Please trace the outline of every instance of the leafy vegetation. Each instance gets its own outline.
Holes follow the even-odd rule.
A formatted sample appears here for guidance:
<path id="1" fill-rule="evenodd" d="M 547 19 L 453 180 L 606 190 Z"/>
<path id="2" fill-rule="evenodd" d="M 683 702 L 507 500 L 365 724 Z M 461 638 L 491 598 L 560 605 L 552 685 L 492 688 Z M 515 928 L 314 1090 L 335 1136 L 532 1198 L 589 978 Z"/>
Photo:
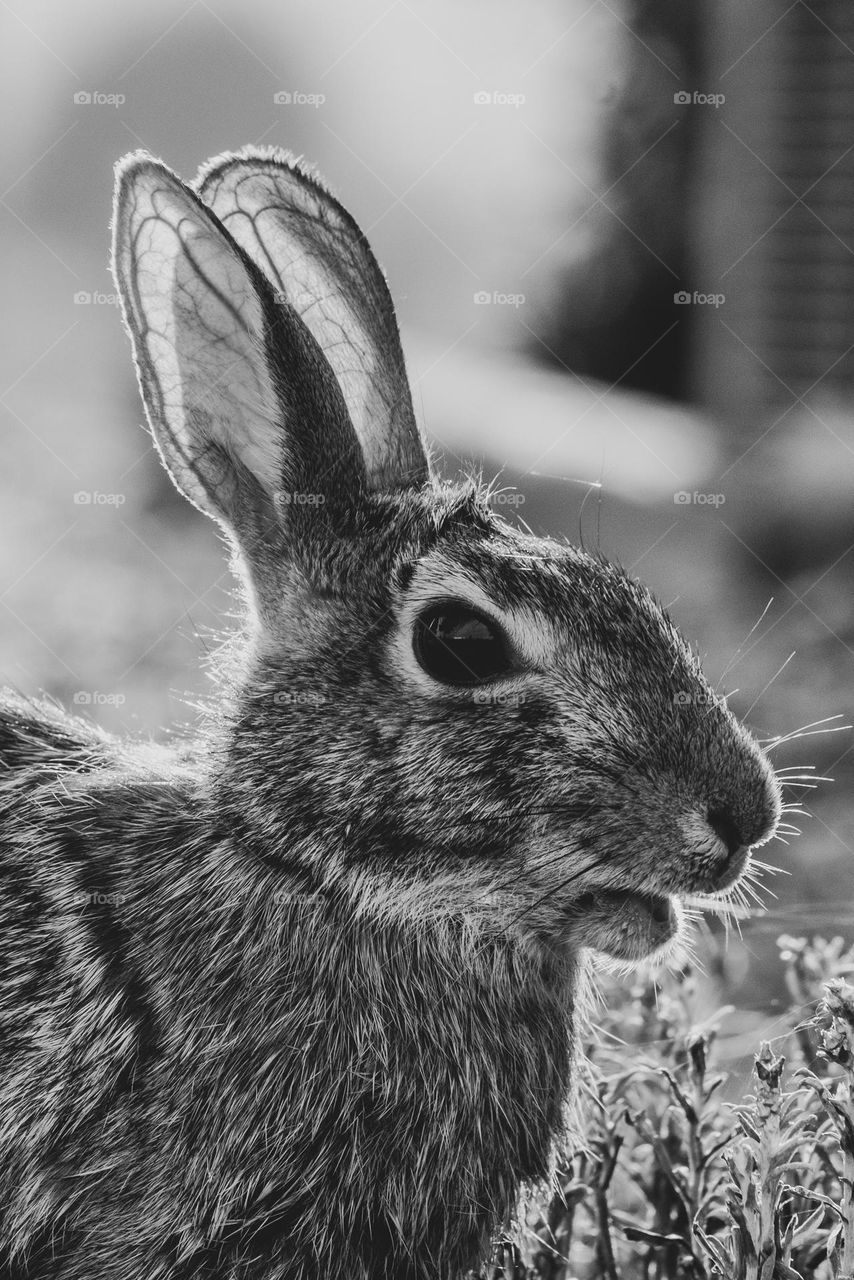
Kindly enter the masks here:
<path id="1" fill-rule="evenodd" d="M 716 1022 L 694 1025 L 695 981 L 690 969 L 637 987 L 618 1001 L 611 999 L 588 1050 L 589 1068 L 582 1103 L 585 1147 L 568 1155 L 557 1173 L 557 1190 L 550 1200 L 531 1199 L 522 1228 L 523 1248 L 501 1245 L 483 1277 L 497 1280 L 716 1280 L 852 1280 L 854 1276 L 854 1092 L 854 951 L 841 942 L 787 937 L 778 940 L 793 1006 L 784 1035 L 756 1048 L 750 1094 L 741 1102 L 726 1101 L 738 1087 L 738 1078 L 716 1066 Z"/>

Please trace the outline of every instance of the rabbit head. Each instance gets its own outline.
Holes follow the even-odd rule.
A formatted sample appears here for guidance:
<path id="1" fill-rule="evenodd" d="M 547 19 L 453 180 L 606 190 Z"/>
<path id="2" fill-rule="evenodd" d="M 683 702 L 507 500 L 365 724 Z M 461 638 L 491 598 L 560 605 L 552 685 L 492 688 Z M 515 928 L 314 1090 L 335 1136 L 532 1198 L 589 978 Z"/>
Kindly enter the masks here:
<path id="1" fill-rule="evenodd" d="M 497 517 L 478 482 L 441 483 L 430 466 L 414 417 L 393 307 L 383 276 L 359 228 L 316 178 L 284 152 L 252 149 L 218 158 L 203 169 L 193 189 L 145 153 L 129 156 L 118 169 L 114 265 L 151 430 L 178 489 L 226 530 L 246 593 L 246 619 L 231 684 L 211 733 L 210 785 L 228 821 L 268 863 L 341 895 L 358 914 L 426 923 L 456 919 L 554 953 L 589 947 L 632 961 L 669 944 L 682 929 L 681 895 L 712 895 L 732 886 L 748 865 L 751 847 L 771 837 L 779 814 L 778 784 L 761 750 L 706 682 L 692 652 L 649 592 L 618 568 L 572 546 L 530 536 Z"/>

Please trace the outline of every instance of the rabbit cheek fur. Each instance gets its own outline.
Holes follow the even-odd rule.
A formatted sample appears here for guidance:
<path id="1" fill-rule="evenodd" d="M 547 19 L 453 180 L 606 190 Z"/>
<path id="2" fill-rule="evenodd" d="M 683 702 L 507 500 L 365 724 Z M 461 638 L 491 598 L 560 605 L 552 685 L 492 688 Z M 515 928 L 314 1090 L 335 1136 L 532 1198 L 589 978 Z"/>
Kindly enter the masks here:
<path id="1" fill-rule="evenodd" d="M 211 163 L 191 189 L 149 156 L 132 157 L 119 171 L 114 262 L 152 433 L 176 484 L 227 531 L 246 598 L 244 627 L 220 656 L 217 692 L 198 739 L 173 749 L 121 744 L 49 707 L 8 696 L 0 713 L 0 842 L 5 954 L 0 989 L 5 1066 L 0 1073 L 0 1276 L 46 1280 L 449 1280 L 477 1261 L 494 1229 L 510 1217 L 520 1183 L 548 1175 L 552 1146 L 565 1130 L 590 948 L 630 961 L 668 947 L 681 930 L 678 896 L 726 889 L 744 868 L 750 846 L 769 837 L 780 809 L 775 780 L 761 752 L 706 684 L 692 654 L 648 593 L 619 570 L 574 548 L 524 536 L 495 517 L 477 484 L 441 485 L 431 474 L 414 422 L 388 289 L 359 230 L 316 180 L 283 153 L 252 150 Z M 442 681 L 412 646 L 419 618 L 447 600 L 500 640 L 503 668 L 490 682 Z"/>

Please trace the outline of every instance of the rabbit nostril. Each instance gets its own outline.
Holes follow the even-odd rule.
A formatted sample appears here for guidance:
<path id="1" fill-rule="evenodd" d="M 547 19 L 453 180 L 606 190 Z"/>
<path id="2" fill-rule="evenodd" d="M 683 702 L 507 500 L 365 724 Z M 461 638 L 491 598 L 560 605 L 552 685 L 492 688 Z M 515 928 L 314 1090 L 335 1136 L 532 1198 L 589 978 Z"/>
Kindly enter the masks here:
<path id="1" fill-rule="evenodd" d="M 708 811 L 707 820 L 709 825 L 725 846 L 729 855 L 733 855 L 742 847 L 744 842 L 739 828 L 728 810 L 720 808 L 713 808 Z"/>

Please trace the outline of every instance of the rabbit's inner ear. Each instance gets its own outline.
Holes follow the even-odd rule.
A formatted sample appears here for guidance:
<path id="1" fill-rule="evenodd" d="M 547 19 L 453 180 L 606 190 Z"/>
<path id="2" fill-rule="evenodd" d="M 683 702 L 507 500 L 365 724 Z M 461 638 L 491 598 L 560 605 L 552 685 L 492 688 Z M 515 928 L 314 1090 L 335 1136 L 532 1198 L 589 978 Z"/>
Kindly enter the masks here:
<path id="1" fill-rule="evenodd" d="M 211 217 L 174 176 L 152 163 L 127 174 L 119 190 L 116 220 L 115 269 L 150 424 L 162 456 L 178 487 L 201 509 L 234 527 L 238 489 L 244 498 L 249 476 L 270 496 L 282 485 L 282 412 L 265 353 L 265 318 L 263 304 L 245 263 Z"/>
<path id="2" fill-rule="evenodd" d="M 250 149 L 206 165 L 197 181 L 200 195 L 269 280 L 280 297 L 286 298 L 317 342 L 341 388 L 351 422 L 360 441 L 369 487 L 380 492 L 419 487 L 430 477 L 429 465 L 415 418 L 393 304 L 386 281 L 366 239 L 347 212 L 316 179 L 285 153 Z"/>
<path id="3" fill-rule="evenodd" d="M 227 480 L 228 459 L 239 462 L 271 496 L 281 484 L 281 410 L 264 355 L 264 312 L 241 264 L 223 256 L 218 246 L 190 232 L 183 237 L 183 252 L 175 258 L 171 291 L 166 299 L 155 298 L 152 317 L 154 331 L 151 345 L 154 365 L 163 394 L 167 419 L 192 466 L 194 477 L 213 490 L 214 499 L 231 517 L 230 504 L 220 485 Z M 218 447 L 225 456 L 217 469 L 215 455 Z M 156 332 L 158 320 L 162 323 L 162 338 Z M 158 269 L 155 257 L 152 267 L 155 276 Z M 163 311 L 157 315 L 158 301 Z"/>

